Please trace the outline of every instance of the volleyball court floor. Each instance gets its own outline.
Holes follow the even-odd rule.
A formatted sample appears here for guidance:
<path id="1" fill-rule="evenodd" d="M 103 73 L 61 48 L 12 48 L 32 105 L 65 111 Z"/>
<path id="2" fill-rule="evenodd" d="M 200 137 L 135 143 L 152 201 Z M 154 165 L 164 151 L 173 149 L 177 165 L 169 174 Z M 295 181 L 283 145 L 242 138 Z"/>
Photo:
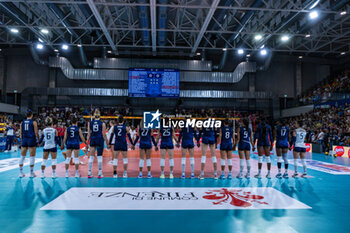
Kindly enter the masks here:
<path id="1" fill-rule="evenodd" d="M 207 157 L 205 173 L 206 179 L 181 179 L 181 149 L 175 149 L 175 162 L 174 179 L 160 179 L 160 152 L 152 151 L 152 179 L 137 179 L 139 150 L 128 150 L 129 163 L 128 172 L 129 178 L 112 178 L 111 152 L 105 149 L 103 167 L 104 179 L 97 179 L 97 158 L 93 166 L 94 179 L 87 179 L 87 157 L 81 152 L 80 161 L 85 164 L 80 165 L 81 178 L 74 178 L 74 166 L 70 166 L 70 178 L 64 178 L 64 159 L 60 150 L 58 154 L 57 179 L 51 179 L 50 159 L 45 173 L 48 178 L 40 179 L 40 168 L 42 156 L 42 148 L 38 148 L 35 167 L 37 178 L 18 178 L 18 166 L 19 152 L 7 153 L 0 153 L 0 232 L 170 232 L 329 232 L 349 232 L 348 216 L 350 187 L 350 162 L 348 158 L 335 158 L 315 153 L 307 153 L 308 178 L 277 179 L 276 155 L 272 153 L 272 179 L 257 179 L 252 177 L 257 171 L 257 153 L 252 154 L 252 170 L 250 179 L 213 180 L 213 166 L 210 156 Z M 198 199 L 164 198 L 143 199 L 131 198 L 122 195 L 134 195 L 141 192 L 173 195 L 178 196 L 191 194 Z M 199 173 L 201 152 L 199 148 L 195 148 L 195 163 L 196 177 Z M 239 169 L 239 159 L 236 151 L 233 156 L 233 177 L 237 176 Z M 118 176 L 122 176 L 122 159 L 119 157 Z M 190 175 L 189 158 L 186 160 L 186 177 Z M 290 154 L 290 176 L 294 170 L 291 152 Z M 165 175 L 169 176 L 169 164 L 167 158 L 166 163 Z M 220 153 L 217 149 L 218 169 L 220 175 Z M 29 165 L 25 162 L 24 173 L 29 174 Z M 263 178 L 266 173 L 266 164 L 264 163 L 262 172 Z M 144 167 L 144 176 L 148 175 Z M 298 167 L 300 173 L 303 167 Z"/>

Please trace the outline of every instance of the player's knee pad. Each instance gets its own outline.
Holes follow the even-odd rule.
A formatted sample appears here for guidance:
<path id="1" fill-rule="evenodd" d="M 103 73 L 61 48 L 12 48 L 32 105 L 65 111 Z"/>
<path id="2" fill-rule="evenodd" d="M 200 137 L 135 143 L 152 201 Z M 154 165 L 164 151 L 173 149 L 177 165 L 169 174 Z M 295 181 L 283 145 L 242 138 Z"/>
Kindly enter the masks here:
<path id="1" fill-rule="evenodd" d="M 169 159 L 169 164 L 172 168 L 174 165 L 174 159 Z"/>
<path id="2" fill-rule="evenodd" d="M 212 162 L 215 163 L 217 163 L 217 159 L 216 156 L 213 156 L 212 158 Z"/>
<path id="3" fill-rule="evenodd" d="M 263 162 L 263 158 L 264 157 L 260 156 L 258 158 L 258 163 L 262 163 Z"/>
<path id="4" fill-rule="evenodd" d="M 228 166 L 232 166 L 232 159 L 229 159 L 227 160 Z"/>
<path id="5" fill-rule="evenodd" d="M 42 166 L 46 166 L 47 163 L 47 159 L 43 159 L 41 165 Z"/>
<path id="6" fill-rule="evenodd" d="M 113 159 L 113 166 L 117 166 L 118 162 L 118 159 L 114 158 L 116 159 Z"/>
<path id="7" fill-rule="evenodd" d="M 146 162 L 147 167 L 150 167 L 151 165 L 151 159 L 147 159 Z"/>
<path id="8" fill-rule="evenodd" d="M 142 159 L 140 159 L 139 163 L 139 167 L 142 168 L 143 168 L 144 164 L 144 160 Z"/>
<path id="9" fill-rule="evenodd" d="M 226 163 L 225 159 L 221 159 L 221 166 L 225 166 L 226 165 L 225 161 Z"/>
<path id="10" fill-rule="evenodd" d="M 182 158 L 181 160 L 181 164 L 184 165 L 186 164 L 186 158 Z"/>
<path id="11" fill-rule="evenodd" d="M 71 158 L 72 157 L 66 157 L 65 164 L 70 164 Z"/>
<path id="12" fill-rule="evenodd" d="M 271 159 L 270 156 L 266 156 L 266 163 L 271 163 Z"/>
<path id="13" fill-rule="evenodd" d="M 194 164 L 195 160 L 192 156 L 190 159 L 190 163 L 193 164 Z"/>
<path id="14" fill-rule="evenodd" d="M 75 165 L 79 165 L 79 158 L 74 158 L 74 163 Z"/>
<path id="15" fill-rule="evenodd" d="M 303 166 L 306 166 L 306 162 L 305 159 L 301 159 L 301 162 Z"/>
<path id="16" fill-rule="evenodd" d="M 128 164 L 128 158 L 123 158 L 123 164 Z"/>
<path id="17" fill-rule="evenodd" d="M 281 156 L 277 156 L 277 161 L 278 163 L 282 163 L 283 161 L 283 160 Z"/>
<path id="18" fill-rule="evenodd" d="M 19 165 L 23 165 L 25 158 L 25 156 L 21 156 L 19 161 Z"/>
<path id="19" fill-rule="evenodd" d="M 160 166 L 164 167 L 165 165 L 165 159 L 161 158 L 160 162 Z"/>
<path id="20" fill-rule="evenodd" d="M 202 156 L 201 159 L 201 163 L 205 163 L 206 161 L 206 156 Z"/>
<path id="21" fill-rule="evenodd" d="M 285 164 L 288 164 L 288 154 L 287 153 L 283 153 L 282 156 Z"/>
<path id="22" fill-rule="evenodd" d="M 34 165 L 35 163 L 35 157 L 34 156 L 30 156 L 30 165 Z"/>
<path id="23" fill-rule="evenodd" d="M 242 166 L 243 168 L 244 164 L 244 159 L 240 159 L 240 166 Z"/>
<path id="24" fill-rule="evenodd" d="M 56 166 L 57 164 L 57 159 L 52 159 L 52 166 Z"/>

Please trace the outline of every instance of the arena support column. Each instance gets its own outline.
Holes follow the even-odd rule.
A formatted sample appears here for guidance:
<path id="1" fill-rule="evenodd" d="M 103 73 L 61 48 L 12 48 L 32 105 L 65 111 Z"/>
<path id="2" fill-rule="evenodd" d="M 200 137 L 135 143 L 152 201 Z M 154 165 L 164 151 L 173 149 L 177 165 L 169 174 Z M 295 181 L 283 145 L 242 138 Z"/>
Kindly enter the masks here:
<path id="1" fill-rule="evenodd" d="M 56 88 L 57 77 L 57 73 L 56 69 L 54 69 L 50 68 L 49 71 L 49 88 Z M 51 105 L 56 105 L 56 95 L 49 95 L 48 98 L 48 104 Z"/>

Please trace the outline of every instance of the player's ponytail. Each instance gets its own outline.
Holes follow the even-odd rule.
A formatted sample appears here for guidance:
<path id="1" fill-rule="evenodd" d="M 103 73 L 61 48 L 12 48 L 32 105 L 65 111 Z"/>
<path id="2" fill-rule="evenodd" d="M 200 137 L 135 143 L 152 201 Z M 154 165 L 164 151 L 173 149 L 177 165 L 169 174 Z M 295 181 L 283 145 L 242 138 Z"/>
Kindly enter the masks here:
<path id="1" fill-rule="evenodd" d="M 99 110 L 97 108 L 94 112 L 94 117 L 95 119 L 99 119 L 101 115 Z"/>

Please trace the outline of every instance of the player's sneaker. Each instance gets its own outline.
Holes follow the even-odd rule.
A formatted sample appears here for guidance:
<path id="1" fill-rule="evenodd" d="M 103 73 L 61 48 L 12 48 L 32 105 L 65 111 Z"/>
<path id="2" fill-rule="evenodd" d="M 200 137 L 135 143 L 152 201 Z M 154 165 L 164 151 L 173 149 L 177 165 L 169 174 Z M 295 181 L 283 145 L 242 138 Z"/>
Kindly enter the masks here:
<path id="1" fill-rule="evenodd" d="M 283 174 L 283 178 L 289 178 L 288 172 L 286 172 Z"/>
<path id="2" fill-rule="evenodd" d="M 99 179 L 103 178 L 103 174 L 99 174 L 98 177 Z"/>
<path id="3" fill-rule="evenodd" d="M 69 176 L 68 172 L 66 172 L 65 177 L 68 178 Z"/>
<path id="4" fill-rule="evenodd" d="M 127 172 L 124 172 L 123 174 L 123 178 L 127 178 L 128 177 Z"/>
<path id="5" fill-rule="evenodd" d="M 172 179 L 174 178 L 173 174 L 171 173 L 170 172 L 169 178 Z"/>
<path id="6" fill-rule="evenodd" d="M 119 175 L 115 174 L 114 173 L 113 178 L 118 178 L 118 176 Z"/>
<path id="7" fill-rule="evenodd" d="M 182 173 L 182 174 L 181 178 L 184 179 L 186 178 L 185 173 Z"/>
<path id="8" fill-rule="evenodd" d="M 254 176 L 254 177 L 260 179 L 262 178 L 260 173 L 259 173 Z"/>
<path id="9" fill-rule="evenodd" d="M 307 173 L 305 172 L 300 176 L 304 178 L 307 176 Z"/>
<path id="10" fill-rule="evenodd" d="M 227 179 L 232 179 L 232 174 L 230 172 L 227 177 Z"/>
<path id="11" fill-rule="evenodd" d="M 79 178 L 80 176 L 81 175 L 77 172 L 76 171 L 75 178 Z"/>
<path id="12" fill-rule="evenodd" d="M 276 174 L 276 178 L 280 178 L 278 179 L 282 178 L 282 174 L 281 173 L 277 173 L 279 174 Z"/>
<path id="13" fill-rule="evenodd" d="M 250 179 L 250 173 L 248 171 L 245 176 L 245 178 Z"/>
<path id="14" fill-rule="evenodd" d="M 271 179 L 271 174 L 269 173 L 267 173 L 266 178 Z"/>
<path id="15" fill-rule="evenodd" d="M 217 180 L 218 178 L 217 174 L 214 174 L 214 179 Z"/>
<path id="16" fill-rule="evenodd" d="M 6 153 L 10 151 L 6 150 L 4 152 Z"/>
<path id="17" fill-rule="evenodd" d="M 204 179 L 204 175 L 200 174 L 198 177 L 198 179 Z"/>
<path id="18" fill-rule="evenodd" d="M 36 174 L 33 172 L 31 172 L 29 177 L 32 178 L 36 177 Z"/>
<path id="19" fill-rule="evenodd" d="M 148 173 L 147 178 L 152 178 L 152 177 L 151 173 Z"/>
<path id="20" fill-rule="evenodd" d="M 224 174 L 221 174 L 220 179 L 225 179 L 226 178 Z"/>
<path id="21" fill-rule="evenodd" d="M 43 172 L 41 175 L 41 179 L 44 179 L 45 178 L 45 174 Z"/>
<path id="22" fill-rule="evenodd" d="M 138 178 L 143 178 L 143 176 L 141 172 L 138 176 Z"/>
<path id="23" fill-rule="evenodd" d="M 56 173 L 53 173 L 52 176 L 53 179 L 56 179 L 57 178 Z"/>
<path id="24" fill-rule="evenodd" d="M 194 173 L 191 173 L 191 179 L 194 179 L 195 177 Z"/>
<path id="25" fill-rule="evenodd" d="M 160 176 L 161 179 L 164 179 L 165 177 L 164 173 L 163 175 L 162 173 Z"/>
<path id="26" fill-rule="evenodd" d="M 21 178 L 25 177 L 25 174 L 22 172 L 21 172 L 18 177 Z"/>
<path id="27" fill-rule="evenodd" d="M 236 177 L 236 178 L 241 179 L 243 178 L 243 174 L 241 173 L 239 173 Z"/>
<path id="28" fill-rule="evenodd" d="M 296 171 L 292 176 L 293 178 L 297 178 L 298 177 L 298 173 Z"/>
<path id="29" fill-rule="evenodd" d="M 93 176 L 90 172 L 88 175 L 88 178 L 93 178 Z"/>

